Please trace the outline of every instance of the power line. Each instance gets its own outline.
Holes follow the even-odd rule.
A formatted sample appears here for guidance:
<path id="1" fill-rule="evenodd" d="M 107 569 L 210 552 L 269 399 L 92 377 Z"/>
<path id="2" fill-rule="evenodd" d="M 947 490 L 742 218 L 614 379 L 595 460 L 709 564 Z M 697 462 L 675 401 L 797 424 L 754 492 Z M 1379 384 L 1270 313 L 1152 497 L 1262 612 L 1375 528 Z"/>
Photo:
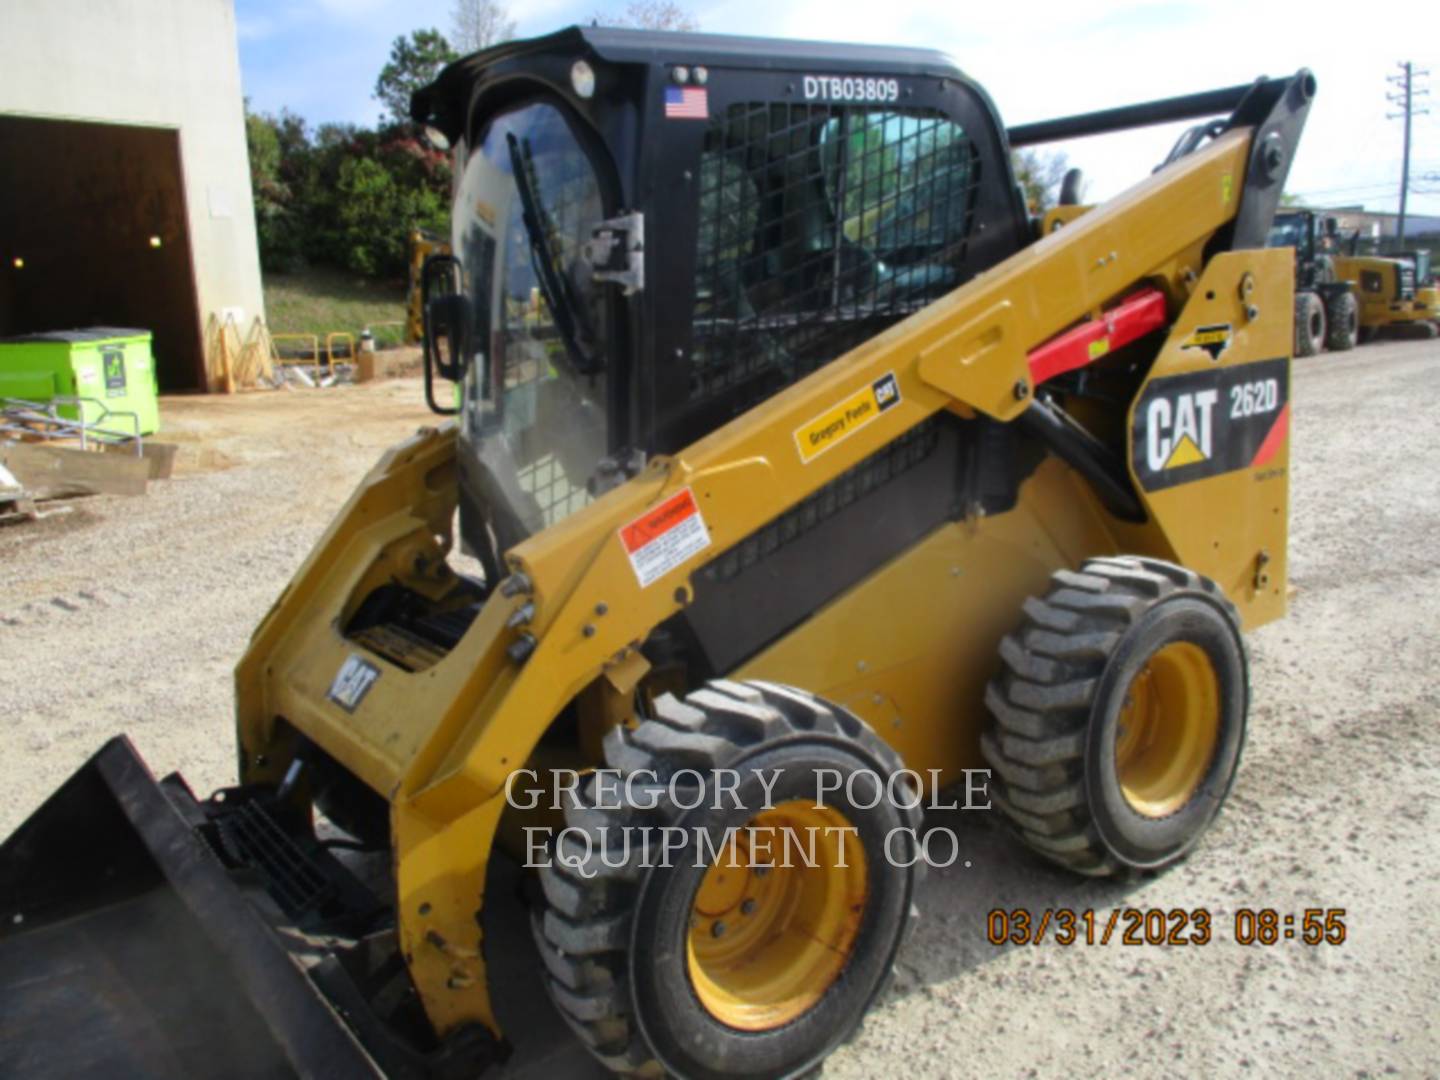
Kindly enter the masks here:
<path id="1" fill-rule="evenodd" d="M 1413 104 L 1414 97 L 1428 94 L 1428 88 L 1415 89 L 1414 77 L 1428 75 L 1428 71 L 1414 71 L 1412 62 L 1406 61 L 1398 64 L 1402 72 L 1399 76 L 1387 76 L 1387 81 L 1401 88 L 1394 93 L 1386 92 L 1387 101 L 1401 106 L 1401 113 L 1387 114 L 1388 119 L 1403 118 L 1402 174 L 1400 187 L 1397 232 L 1398 241 L 1402 247 L 1405 240 L 1405 223 L 1409 177 L 1412 118 L 1415 114 L 1425 115 L 1429 111 L 1424 109 L 1416 110 Z"/>

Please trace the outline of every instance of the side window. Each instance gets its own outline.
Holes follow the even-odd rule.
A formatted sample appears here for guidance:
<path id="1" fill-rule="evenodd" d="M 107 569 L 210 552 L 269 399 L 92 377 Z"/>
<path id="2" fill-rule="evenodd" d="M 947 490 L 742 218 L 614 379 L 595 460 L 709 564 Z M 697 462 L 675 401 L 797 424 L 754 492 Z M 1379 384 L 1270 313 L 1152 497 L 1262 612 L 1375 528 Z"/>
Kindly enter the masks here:
<path id="1" fill-rule="evenodd" d="M 823 134 L 827 185 L 847 240 L 896 265 L 948 263 L 952 244 L 962 243 L 969 230 L 971 173 L 973 166 L 972 147 L 957 124 L 940 117 L 890 112 L 855 113 L 829 121 Z"/>
<path id="2" fill-rule="evenodd" d="M 697 254 L 692 344 L 689 360 L 691 406 L 722 420 L 767 397 L 959 285 L 974 273 L 965 264 L 980 174 L 975 148 L 960 127 L 936 110 L 863 106 L 751 103 L 732 105 L 711 119 L 699 169 Z"/>

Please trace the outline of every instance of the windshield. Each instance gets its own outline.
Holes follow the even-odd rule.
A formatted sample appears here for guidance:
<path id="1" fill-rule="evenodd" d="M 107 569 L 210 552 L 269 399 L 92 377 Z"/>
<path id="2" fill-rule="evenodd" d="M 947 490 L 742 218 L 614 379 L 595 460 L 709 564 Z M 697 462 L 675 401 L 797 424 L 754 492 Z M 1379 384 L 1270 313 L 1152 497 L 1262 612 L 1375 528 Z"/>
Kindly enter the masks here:
<path id="1" fill-rule="evenodd" d="M 1280 215 L 1275 218 L 1267 239 L 1266 246 L 1270 248 L 1293 247 L 1300 251 L 1305 250 L 1306 229 L 1307 219 L 1302 215 Z"/>
<path id="2" fill-rule="evenodd" d="M 603 340 L 604 306 L 583 257 L 584 245 L 605 214 L 596 172 L 558 107 L 535 101 L 491 119 L 467 165 L 455 207 L 454 240 L 474 307 L 473 360 L 464 385 L 462 437 L 478 460 L 490 525 L 502 549 L 564 518 L 591 500 L 588 484 L 609 448 L 606 383 L 592 343 Z"/>

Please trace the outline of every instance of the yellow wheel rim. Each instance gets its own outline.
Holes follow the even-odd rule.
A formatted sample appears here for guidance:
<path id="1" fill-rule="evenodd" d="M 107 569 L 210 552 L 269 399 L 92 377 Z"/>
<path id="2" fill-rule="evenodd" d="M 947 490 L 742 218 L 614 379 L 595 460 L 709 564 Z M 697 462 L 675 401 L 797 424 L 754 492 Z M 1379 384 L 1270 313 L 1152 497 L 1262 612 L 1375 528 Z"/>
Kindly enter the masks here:
<path id="1" fill-rule="evenodd" d="M 752 819 L 709 867 L 693 899 L 687 946 L 688 974 L 702 1006 L 719 1022 L 744 1031 L 772 1030 L 791 1022 L 813 1007 L 840 976 L 854 948 L 865 907 L 867 889 L 866 860 L 856 831 L 839 811 L 800 800 L 782 803 Z"/>
<path id="2" fill-rule="evenodd" d="M 1118 719 L 1115 746 L 1116 772 L 1121 789 L 1131 808 L 1145 817 L 1160 818 L 1174 813 L 1189 801 L 1201 785 L 1213 759 L 1220 731 L 1220 699 L 1218 681 L 1208 655 L 1195 644 L 1176 641 L 1159 649 L 1132 680 Z"/>

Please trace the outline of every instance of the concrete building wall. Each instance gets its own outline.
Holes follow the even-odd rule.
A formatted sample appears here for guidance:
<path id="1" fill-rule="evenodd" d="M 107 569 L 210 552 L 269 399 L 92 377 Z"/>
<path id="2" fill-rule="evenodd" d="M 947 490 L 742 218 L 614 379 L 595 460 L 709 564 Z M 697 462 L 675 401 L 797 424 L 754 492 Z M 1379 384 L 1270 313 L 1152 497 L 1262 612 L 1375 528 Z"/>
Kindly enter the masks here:
<path id="1" fill-rule="evenodd" d="M 234 311 L 243 332 L 257 315 L 264 315 L 246 142 L 233 0 L 4 0 L 0 39 L 0 114 L 164 127 L 178 130 L 200 326 L 213 314 Z M 24 146 L 3 148 L 24 163 Z"/>

